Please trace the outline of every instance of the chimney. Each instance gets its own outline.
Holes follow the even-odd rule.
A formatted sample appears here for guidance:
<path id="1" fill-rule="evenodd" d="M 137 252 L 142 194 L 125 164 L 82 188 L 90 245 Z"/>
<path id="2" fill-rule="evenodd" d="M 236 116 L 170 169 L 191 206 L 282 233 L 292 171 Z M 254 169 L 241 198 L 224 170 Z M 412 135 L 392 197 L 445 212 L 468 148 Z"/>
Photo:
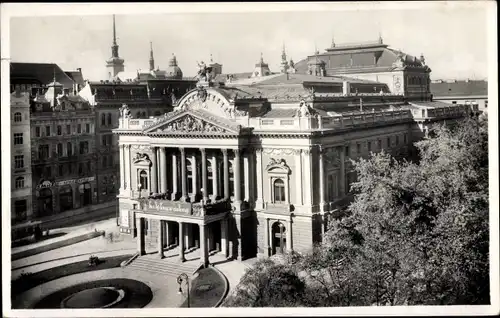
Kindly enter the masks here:
<path id="1" fill-rule="evenodd" d="M 80 74 L 82 71 L 81 72 L 82 69 L 81 68 L 77 68 L 77 70 Z"/>
<path id="2" fill-rule="evenodd" d="M 21 92 L 20 85 L 15 85 L 15 95 L 16 97 L 20 97 L 21 96 Z"/>
<path id="3" fill-rule="evenodd" d="M 350 93 L 350 83 L 347 81 L 343 81 L 343 95 L 349 95 Z"/>

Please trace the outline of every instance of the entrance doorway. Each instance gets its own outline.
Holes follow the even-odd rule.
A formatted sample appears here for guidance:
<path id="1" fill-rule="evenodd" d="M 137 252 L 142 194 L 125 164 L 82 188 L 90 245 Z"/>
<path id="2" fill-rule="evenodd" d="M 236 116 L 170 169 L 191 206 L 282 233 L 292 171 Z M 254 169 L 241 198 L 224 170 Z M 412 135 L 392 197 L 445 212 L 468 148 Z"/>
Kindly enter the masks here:
<path id="1" fill-rule="evenodd" d="M 73 191 L 70 185 L 66 185 L 59 190 L 59 194 L 60 208 L 61 212 L 62 212 L 73 209 Z"/>
<path id="2" fill-rule="evenodd" d="M 90 183 L 87 182 L 81 185 L 83 185 L 83 198 L 82 205 L 85 206 L 90 205 L 92 202 L 92 194 L 91 187 Z"/>
<path id="3" fill-rule="evenodd" d="M 37 199 L 38 211 L 38 216 L 41 217 L 51 215 L 53 212 L 53 208 L 52 193 L 51 189 L 47 188 L 44 188 L 39 191 L 39 195 Z"/>
<path id="4" fill-rule="evenodd" d="M 273 255 L 277 253 L 282 253 L 286 252 L 286 228 L 281 222 L 277 222 L 273 224 L 272 229 L 272 238 L 273 242 L 272 249 L 272 253 Z"/>

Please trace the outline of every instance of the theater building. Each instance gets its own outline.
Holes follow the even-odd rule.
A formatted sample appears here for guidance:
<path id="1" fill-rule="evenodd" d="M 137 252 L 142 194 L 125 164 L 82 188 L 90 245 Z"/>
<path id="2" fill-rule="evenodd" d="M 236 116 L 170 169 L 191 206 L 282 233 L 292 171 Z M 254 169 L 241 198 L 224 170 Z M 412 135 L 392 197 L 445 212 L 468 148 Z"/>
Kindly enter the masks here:
<path id="1" fill-rule="evenodd" d="M 413 101 L 405 92 L 393 93 L 385 83 L 346 77 L 288 72 L 259 74 L 238 80 L 229 77 L 227 82 L 215 81 L 201 70 L 197 87 L 187 92 L 175 103 L 172 111 L 153 118 L 134 118 L 127 105 L 122 106 L 118 129 L 113 130 L 118 136 L 120 156 L 119 224 L 121 232 L 136 238 L 138 254 L 144 255 L 148 249 L 156 250 L 161 258 L 166 249 L 177 248 L 182 261 L 188 249 L 199 248 L 203 265 L 209 264 L 209 252 L 219 252 L 228 257 L 242 259 L 258 256 L 265 257 L 288 251 L 305 251 L 321 240 L 327 225 L 328 216 L 337 214 L 352 198 L 349 185 L 357 179 L 350 160 L 368 156 L 370 152 L 386 151 L 405 156 L 412 142 L 424 136 L 430 124 L 436 121 L 461 119 L 469 110 L 463 105 L 450 105 L 416 97 Z M 259 66 L 266 65 L 261 56 Z"/>

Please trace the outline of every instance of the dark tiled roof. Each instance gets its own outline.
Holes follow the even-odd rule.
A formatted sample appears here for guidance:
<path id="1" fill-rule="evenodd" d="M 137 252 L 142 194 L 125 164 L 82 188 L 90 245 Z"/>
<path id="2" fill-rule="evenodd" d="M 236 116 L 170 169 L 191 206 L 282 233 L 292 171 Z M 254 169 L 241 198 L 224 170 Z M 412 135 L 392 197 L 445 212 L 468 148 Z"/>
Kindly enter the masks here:
<path id="1" fill-rule="evenodd" d="M 308 61 L 314 60 L 323 61 L 325 64 L 327 71 L 327 75 L 329 69 L 348 68 L 354 69 L 371 67 L 372 68 L 391 68 L 393 63 L 396 61 L 399 52 L 395 49 L 389 48 L 386 45 L 370 46 L 365 47 L 361 45 L 358 46 L 354 45 L 347 50 L 337 50 L 326 52 L 316 55 L 312 55 L 295 63 L 295 67 L 298 73 L 307 73 L 308 69 Z M 408 54 L 401 52 L 403 59 L 407 65 L 422 65 L 421 61 Z M 352 66 L 351 63 L 351 56 L 352 58 Z"/>
<path id="2" fill-rule="evenodd" d="M 460 96 L 488 96 L 488 81 L 457 81 L 452 83 L 431 83 L 430 87 L 431 91 L 435 98 L 437 97 Z"/>
<path id="3" fill-rule="evenodd" d="M 73 79 L 66 74 L 57 64 L 51 63 L 22 63 L 14 62 L 10 64 L 10 71 L 11 81 L 16 79 L 21 80 L 31 80 L 39 82 L 44 85 L 47 85 L 53 81 L 55 70 L 56 81 L 62 84 L 66 88 L 72 88 L 74 83 Z"/>
<path id="4" fill-rule="evenodd" d="M 261 116 L 263 118 L 289 118 L 294 116 L 298 108 L 297 109 L 291 108 L 276 108 L 270 110 Z"/>
<path id="5" fill-rule="evenodd" d="M 71 78 L 74 82 L 81 86 L 82 86 L 85 84 L 82 73 L 79 71 L 66 71 L 65 74 Z"/>

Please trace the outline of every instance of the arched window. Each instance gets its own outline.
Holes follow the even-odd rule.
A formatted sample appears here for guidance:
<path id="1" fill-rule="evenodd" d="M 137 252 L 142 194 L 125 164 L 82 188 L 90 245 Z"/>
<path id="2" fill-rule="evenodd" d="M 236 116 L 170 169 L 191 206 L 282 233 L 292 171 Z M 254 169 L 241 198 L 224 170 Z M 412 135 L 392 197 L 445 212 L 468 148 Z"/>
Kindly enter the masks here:
<path id="1" fill-rule="evenodd" d="M 141 113 L 139 110 L 136 114 L 136 116 L 138 119 L 141 118 Z"/>
<path id="2" fill-rule="evenodd" d="M 17 189 L 24 188 L 24 184 L 25 180 L 24 177 L 18 177 L 17 179 L 16 177 L 15 184 L 15 188 Z"/>
<path id="3" fill-rule="evenodd" d="M 105 114 L 102 114 L 101 117 L 101 126 L 105 126 L 106 124 L 106 119 Z"/>
<path id="4" fill-rule="evenodd" d="M 22 114 L 20 112 L 16 112 L 14 115 L 14 122 L 21 122 L 22 120 Z"/>
<path id="5" fill-rule="evenodd" d="M 281 179 L 276 179 L 274 182 L 273 186 L 274 194 L 274 202 L 277 203 L 285 203 L 286 198 L 285 197 L 285 185 L 283 180 Z"/>
<path id="6" fill-rule="evenodd" d="M 110 127 L 112 124 L 112 117 L 111 113 L 108 113 L 107 116 L 107 123 Z"/>
<path id="7" fill-rule="evenodd" d="M 144 189 L 148 189 L 148 176 L 146 171 L 142 170 L 141 171 L 139 175 L 140 176 L 139 181 L 139 182 L 141 186 L 141 190 Z"/>

